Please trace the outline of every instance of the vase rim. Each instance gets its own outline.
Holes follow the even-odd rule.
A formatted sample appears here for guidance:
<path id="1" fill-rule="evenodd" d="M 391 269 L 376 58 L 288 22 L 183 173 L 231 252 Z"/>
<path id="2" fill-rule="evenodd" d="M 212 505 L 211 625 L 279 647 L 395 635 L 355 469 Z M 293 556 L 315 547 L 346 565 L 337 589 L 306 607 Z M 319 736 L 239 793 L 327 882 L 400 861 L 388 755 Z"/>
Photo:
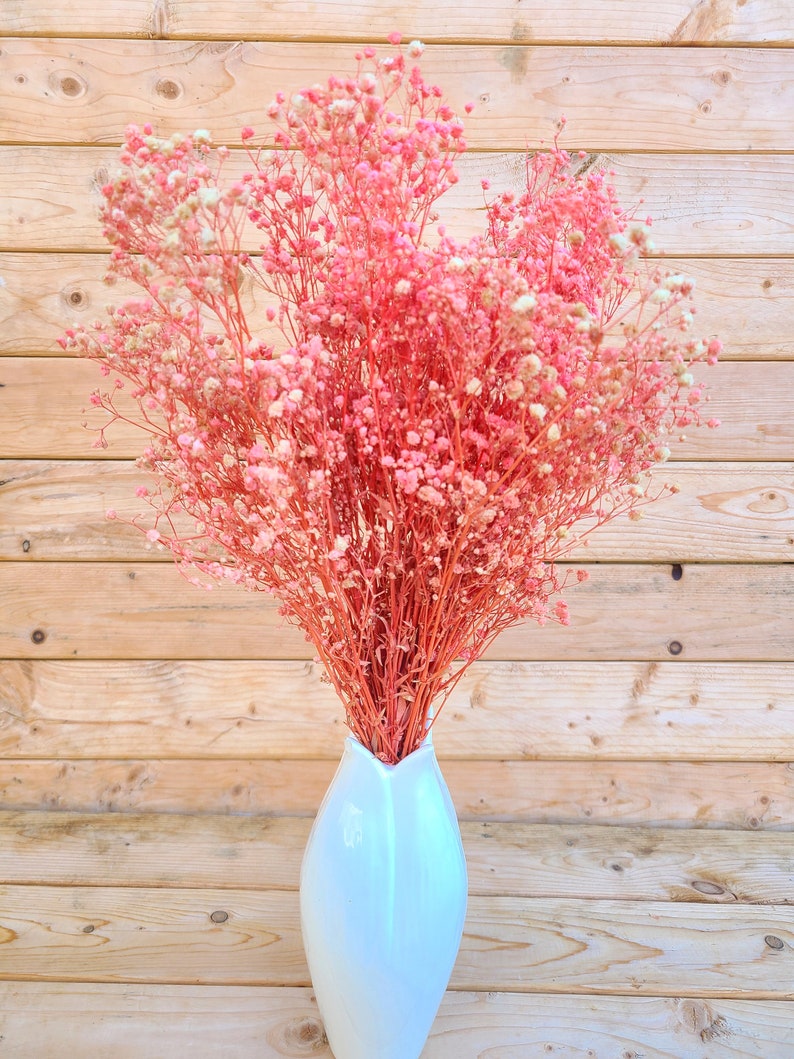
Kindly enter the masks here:
<path id="1" fill-rule="evenodd" d="M 425 756 L 429 753 L 434 755 L 434 748 L 432 740 L 432 732 L 428 731 L 426 736 L 421 745 L 405 757 L 393 764 L 386 763 L 382 761 L 353 735 L 348 735 L 345 739 L 345 748 L 352 753 L 359 754 L 387 772 L 392 772 L 408 761 L 415 760 L 420 756 Z"/>

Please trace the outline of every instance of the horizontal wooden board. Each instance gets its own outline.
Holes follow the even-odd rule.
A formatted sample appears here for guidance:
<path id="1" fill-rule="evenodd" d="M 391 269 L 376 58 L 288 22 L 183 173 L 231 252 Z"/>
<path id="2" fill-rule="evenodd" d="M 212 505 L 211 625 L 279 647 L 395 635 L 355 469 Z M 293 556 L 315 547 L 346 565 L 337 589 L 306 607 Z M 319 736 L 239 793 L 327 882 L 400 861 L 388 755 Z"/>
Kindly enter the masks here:
<path id="1" fill-rule="evenodd" d="M 0 35 L 115 36 L 223 39 L 252 39 L 382 41 L 397 25 L 407 38 L 420 37 L 426 41 L 477 41 L 501 43 L 612 42 L 661 44 L 790 43 L 794 40 L 786 0 L 745 0 L 739 4 L 716 2 L 705 5 L 697 0 L 660 0 L 652 5 L 637 4 L 631 0 L 602 0 L 595 6 L 585 0 L 562 0 L 551 9 L 544 0 L 523 0 L 519 11 L 511 1 L 456 3 L 452 0 L 414 0 L 408 7 L 391 2 L 339 4 L 333 0 L 309 0 L 297 6 L 290 0 L 270 0 L 265 10 L 256 0 L 240 0 L 224 8 L 220 19 L 217 8 L 205 0 L 131 0 L 95 5 L 92 0 L 62 0 L 55 8 L 45 0 L 6 0 L 0 12 Z"/>
<path id="2" fill-rule="evenodd" d="M 111 288 L 102 283 L 108 260 L 105 254 L 0 253 L 0 274 L 6 286 L 0 288 L 0 355 L 64 355 L 56 339 L 68 327 L 93 321 L 110 303 L 119 304 L 138 290 L 120 282 Z M 794 261 L 783 258 L 755 259 L 727 259 L 666 258 L 665 267 L 688 275 L 696 282 L 697 333 L 706 336 L 719 335 L 723 342 L 722 360 L 794 360 L 794 337 L 790 324 L 794 309 Z M 279 339 L 265 318 L 264 294 L 249 279 L 243 287 L 243 301 L 250 330 L 275 342 Z"/>
<path id="3" fill-rule="evenodd" d="M 593 826 L 559 826 L 463 821 L 462 833 L 467 862 L 470 894 L 715 903 L 794 904 L 791 864 L 794 859 L 794 834 L 777 832 L 697 831 Z M 312 821 L 293 817 L 190 816 L 166 814 L 76 814 L 65 812 L 0 812 L 0 884 L 298 890 L 301 859 Z"/>
<path id="4" fill-rule="evenodd" d="M 36 1059 L 61 1059 L 65 1053 L 89 1059 L 165 1059 L 188 1054 L 194 1059 L 279 1059 L 307 1057 L 332 1059 L 311 990 L 297 987 L 128 985 L 0 981 L 0 1030 L 9 1055 L 27 1055 L 34 1046 Z M 422 1059 L 467 1059 L 496 1052 L 500 1059 L 539 1059 L 583 1055 L 651 1059 L 783 1059 L 794 1038 L 794 1003 L 785 1001 L 702 999 L 451 991 L 445 995 Z"/>
<path id="5" fill-rule="evenodd" d="M 108 423 L 108 413 L 88 405 L 92 391 L 112 389 L 96 364 L 87 360 L 52 357 L 0 357 L 0 458 L 45 459 L 135 458 L 142 453 L 149 435 L 137 427 L 119 420 L 107 432 L 107 448 L 97 448 L 100 429 Z M 684 441 L 669 439 L 674 459 L 695 460 L 785 461 L 794 458 L 794 360 L 777 362 L 728 362 L 694 369 L 699 382 L 703 383 L 710 397 L 704 415 L 720 419 L 720 429 L 690 428 Z M 136 405 L 122 393 L 116 398 L 120 413 L 136 416 Z"/>
<path id="6" fill-rule="evenodd" d="M 442 759 L 666 760 L 790 761 L 794 726 L 794 663 L 578 662 L 556 663 L 477 662 L 462 676 L 434 727 L 434 742 Z M 321 682 L 319 666 L 308 662 L 270 661 L 6 661 L 0 661 L 0 756 L 6 760 L 25 759 L 269 759 L 338 758 L 345 734 L 343 711 L 331 687 Z"/>
<path id="7" fill-rule="evenodd" d="M 655 479 L 659 487 L 667 480 L 680 490 L 643 508 L 639 523 L 622 517 L 598 529 L 584 545 L 571 552 L 573 558 L 592 561 L 627 561 L 641 556 L 646 561 L 678 563 L 702 561 L 747 562 L 773 562 L 794 559 L 794 465 L 783 463 L 674 463 L 658 470 Z M 141 514 L 142 502 L 135 494 L 136 486 L 150 482 L 147 475 L 128 462 L 109 461 L 0 460 L 0 559 L 162 561 L 163 554 L 150 548 L 144 534 L 125 521 Z M 121 517 L 110 521 L 105 515 L 110 508 Z"/>
<path id="8" fill-rule="evenodd" d="M 81 983 L 0 981 L 0 1036 L 9 1056 L 34 1056 L 38 1059 L 62 1059 L 65 1054 L 87 1059 L 169 1059 L 188 1055 L 193 1059 L 333 1059 L 310 988 L 231 986 L 114 985 Z M 454 1010 L 447 1022 L 453 1032 L 479 1004 L 478 994 L 461 994 L 470 1007 L 461 1010 L 454 994 L 445 1004 Z M 748 1031 L 768 1006 L 777 1011 L 777 1003 L 754 1002 L 746 1011 Z M 523 1021 L 535 1008 L 534 997 L 525 1011 L 506 998 L 505 1011 Z M 643 1008 L 653 1021 L 678 1014 L 673 1002 L 667 1002 L 671 1010 L 655 1013 Z M 609 1034 L 610 1014 L 603 1019 L 604 1033 Z M 490 1024 L 486 1012 L 478 1021 L 485 1028 Z M 443 1044 L 439 1057 L 459 1056 L 459 1052 L 445 1053 Z"/>
<path id="9" fill-rule="evenodd" d="M 550 141 L 566 117 L 561 143 L 598 150 L 736 151 L 791 150 L 794 144 L 787 119 L 794 102 L 789 75 L 790 53 L 786 48 L 671 48 L 652 50 L 627 47 L 540 47 L 516 41 L 508 45 L 429 45 L 422 59 L 423 75 L 442 90 L 459 114 L 470 100 L 476 108 L 466 122 L 466 139 L 474 148 L 522 148 L 527 142 Z M 280 89 L 288 93 L 327 79 L 328 75 L 356 75 L 352 44 L 233 41 L 222 43 L 208 41 L 12 38 L 3 41 L 4 80 L 0 84 L 0 128 L 5 141 L 28 143 L 115 143 L 126 124 L 142 114 L 161 132 L 185 131 L 198 126 L 209 128 L 220 140 L 236 139 L 243 124 L 265 130 L 264 106 Z"/>
<path id="10" fill-rule="evenodd" d="M 745 762 L 585 761 L 444 761 L 443 770 L 461 820 L 514 821 L 542 824 L 586 824 L 759 831 L 794 829 L 794 766 L 790 763 Z M 81 812 L 134 812 L 264 814 L 314 816 L 335 771 L 336 761 L 188 760 L 45 761 L 0 759 L 0 809 Z"/>
<path id="11" fill-rule="evenodd" d="M 311 659 L 315 653 L 298 629 L 285 624 L 270 597 L 225 584 L 208 593 L 188 583 L 170 563 L 0 563 L 0 592 L 5 604 L 0 620 L 0 658 L 144 658 Z M 794 583 L 794 564 L 756 565 L 693 564 L 676 580 L 668 566 L 629 564 L 586 565 L 590 577 L 568 591 L 572 626 L 524 624 L 504 632 L 485 656 L 493 660 L 591 660 L 778 661 L 794 661 L 794 612 L 789 604 Z"/>
<path id="12" fill-rule="evenodd" d="M 653 237 L 659 249 L 670 255 L 703 257 L 790 256 L 794 253 L 794 157 L 786 154 L 718 155 L 613 153 L 585 158 L 585 163 L 614 171 L 613 182 L 623 206 L 654 218 Z M 100 188 L 117 169 L 118 150 L 100 147 L 0 145 L 0 251 L 94 251 L 106 249 L 96 214 L 101 201 Z M 440 213 L 451 234 L 465 237 L 483 228 L 482 179 L 490 179 L 493 192 L 521 187 L 524 170 L 523 154 L 490 152 L 464 156 L 458 167 L 461 181 L 440 202 Z M 235 151 L 224 169 L 230 180 L 251 168 L 246 158 Z M 254 251 L 262 241 L 251 230 L 244 244 Z M 116 139 L 120 140 L 124 125 L 134 116 L 129 112 L 120 116 Z M 200 115 L 187 116 L 188 130 L 195 126 Z"/>
<path id="13" fill-rule="evenodd" d="M 791 963 L 794 958 L 794 934 L 787 906 L 712 905 L 705 917 L 701 904 L 475 896 L 470 897 L 463 939 L 450 984 L 451 989 L 488 989 L 538 992 L 792 999 Z M 1 979 L 232 985 L 309 985 L 300 933 L 297 893 L 280 891 L 98 887 L 4 886 L 0 888 L 0 975 Z M 212 913 L 227 913 L 223 922 L 212 921 Z"/>

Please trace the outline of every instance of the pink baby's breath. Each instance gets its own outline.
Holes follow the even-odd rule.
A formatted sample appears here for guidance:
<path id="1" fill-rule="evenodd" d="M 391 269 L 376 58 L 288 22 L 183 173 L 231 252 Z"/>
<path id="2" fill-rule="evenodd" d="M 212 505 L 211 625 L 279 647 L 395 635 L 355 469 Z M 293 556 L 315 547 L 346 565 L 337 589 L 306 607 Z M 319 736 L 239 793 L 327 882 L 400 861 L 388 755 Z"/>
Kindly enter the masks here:
<path id="1" fill-rule="evenodd" d="M 122 174 L 103 188 L 104 233 L 112 247 L 110 277 L 131 280 L 144 292 L 95 326 L 68 332 L 62 342 L 130 382 L 148 444 L 141 463 L 156 478 L 156 488 L 137 492 L 153 509 L 148 541 L 167 546 L 184 568 L 274 594 L 313 644 L 343 702 L 352 733 L 384 761 L 395 762 L 415 749 L 461 673 L 504 629 L 523 619 L 569 621 L 565 602 L 553 598 L 568 579 L 554 564 L 599 524 L 649 502 L 648 471 L 669 455 L 668 440 L 698 421 L 702 396 L 691 366 L 717 358 L 718 343 L 689 340 L 691 283 L 641 259 L 651 249 L 645 228 L 629 221 L 602 173 L 572 169 L 568 156 L 556 148 L 527 157 L 525 189 L 488 200 L 483 235 L 456 240 L 436 224 L 439 201 L 456 180 L 455 162 L 465 149 L 461 121 L 400 49 L 381 60 L 367 47 L 351 76 L 276 97 L 268 112 L 276 123 L 275 150 L 261 155 L 250 146 L 251 176 L 229 184 L 223 181 L 224 148 L 211 153 L 208 132 L 157 140 L 148 127 L 127 129 Z M 263 288 L 282 338 L 274 347 L 253 334 L 244 309 L 243 275 Z M 240 249 L 244 224 L 258 227 L 263 242 L 256 258 Z M 93 399 L 114 418 L 121 418 L 112 389 Z"/>

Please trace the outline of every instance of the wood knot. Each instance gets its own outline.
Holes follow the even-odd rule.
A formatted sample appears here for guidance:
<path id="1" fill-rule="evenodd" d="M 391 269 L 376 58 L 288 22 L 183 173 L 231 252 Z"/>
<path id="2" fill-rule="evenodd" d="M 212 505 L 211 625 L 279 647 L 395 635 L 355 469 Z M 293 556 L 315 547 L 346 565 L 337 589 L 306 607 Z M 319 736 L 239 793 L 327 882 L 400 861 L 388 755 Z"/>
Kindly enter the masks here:
<path id="1" fill-rule="evenodd" d="M 766 945 L 771 949 L 775 951 L 780 951 L 785 948 L 785 944 L 782 939 L 774 935 L 766 935 L 764 939 Z"/>
<path id="2" fill-rule="evenodd" d="M 32 631 L 30 638 L 33 643 L 39 645 L 45 642 L 47 637 L 45 631 L 39 628 L 37 628 Z"/>
<path id="3" fill-rule="evenodd" d="M 305 1016 L 291 1020 L 278 1030 L 278 1039 L 270 1042 L 276 1046 L 278 1053 L 297 1059 L 308 1059 L 312 1056 L 323 1054 L 327 1054 L 328 1043 L 323 1024 L 319 1019 L 312 1016 Z"/>
<path id="4" fill-rule="evenodd" d="M 80 76 L 70 71 L 64 72 L 53 71 L 48 78 L 48 84 L 53 91 L 68 99 L 75 99 L 79 98 L 85 94 L 87 90 L 87 82 Z"/>
<path id="5" fill-rule="evenodd" d="M 230 915 L 224 910 L 215 910 L 210 914 L 210 918 L 213 923 L 220 924 L 228 921 Z"/>
<path id="6" fill-rule="evenodd" d="M 715 1022 L 715 1016 L 708 1004 L 701 1000 L 679 1000 L 675 1005 L 678 1019 L 687 1032 L 695 1036 L 700 1036 Z"/>
<path id="7" fill-rule="evenodd" d="M 156 83 L 155 88 L 156 93 L 166 100 L 171 101 L 177 100 L 182 94 L 182 86 L 174 80 L 167 78 L 162 78 Z"/>
<path id="8" fill-rule="evenodd" d="M 90 298 L 87 292 L 77 284 L 66 286 L 61 292 L 61 299 L 69 309 L 81 311 L 87 309 L 90 303 Z"/>
<path id="9" fill-rule="evenodd" d="M 667 649 L 670 655 L 675 656 L 679 656 L 683 651 L 683 646 L 681 642 L 677 640 L 672 640 L 667 644 Z"/>
<path id="10" fill-rule="evenodd" d="M 703 894 L 715 896 L 721 895 L 725 893 L 725 888 L 713 882 L 705 880 L 696 880 L 691 883 L 692 888 Z"/>

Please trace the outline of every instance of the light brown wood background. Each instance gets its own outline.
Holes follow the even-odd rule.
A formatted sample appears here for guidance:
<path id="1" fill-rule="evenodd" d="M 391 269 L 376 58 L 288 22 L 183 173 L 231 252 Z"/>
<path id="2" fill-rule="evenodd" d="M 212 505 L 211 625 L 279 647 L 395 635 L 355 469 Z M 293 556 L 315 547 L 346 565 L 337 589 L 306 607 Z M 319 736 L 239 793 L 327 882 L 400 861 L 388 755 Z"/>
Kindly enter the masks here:
<path id="1" fill-rule="evenodd" d="M 95 450 L 86 398 L 99 379 L 96 367 L 63 355 L 55 340 L 66 325 L 92 319 L 107 302 L 97 189 L 113 166 L 125 123 L 151 121 L 158 133 L 206 127 L 231 144 L 243 123 L 265 130 L 264 106 L 276 88 L 296 87 L 345 68 L 358 42 L 382 42 L 393 28 L 428 42 L 424 67 L 458 106 L 474 101 L 461 182 L 449 196 L 450 227 L 463 232 L 478 224 L 480 178 L 498 187 L 516 184 L 523 148 L 551 138 L 565 115 L 564 144 L 612 171 L 623 201 L 653 215 L 655 242 L 698 284 L 698 327 L 725 342 L 723 363 L 705 373 L 720 431 L 692 431 L 662 475 L 682 491 L 647 511 L 643 523 L 607 526 L 576 558 L 593 576 L 568 594 L 573 626 L 515 629 L 472 669 L 438 722 L 436 744 L 462 823 L 470 866 L 471 908 L 458 963 L 425 1059 L 593 1056 L 602 1059 L 789 1057 L 794 1054 L 794 152 L 794 22 L 788 0 L 412 0 L 406 3 L 293 0 L 3 0 L 0 10 L 0 527 L 0 1054 L 10 1059 L 330 1056 L 309 987 L 297 920 L 297 876 L 306 832 L 340 752 L 345 726 L 300 634 L 282 625 L 268 600 L 225 589 L 206 594 L 186 584 L 158 551 L 103 514 L 108 507 L 134 513 L 136 438 L 120 429 L 107 450 Z"/>

